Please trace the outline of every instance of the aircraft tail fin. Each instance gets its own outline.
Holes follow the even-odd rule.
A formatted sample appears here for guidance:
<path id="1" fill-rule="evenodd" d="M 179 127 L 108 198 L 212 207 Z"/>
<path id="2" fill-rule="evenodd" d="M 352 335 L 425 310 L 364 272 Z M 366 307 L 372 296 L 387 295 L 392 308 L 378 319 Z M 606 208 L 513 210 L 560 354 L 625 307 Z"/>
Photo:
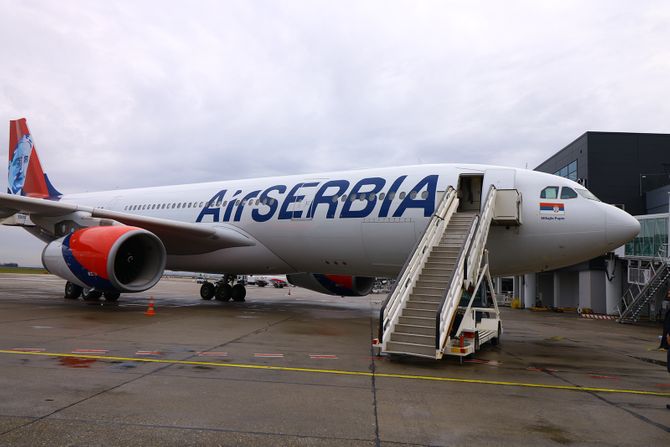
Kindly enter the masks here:
<path id="1" fill-rule="evenodd" d="M 9 154 L 8 181 L 8 193 L 12 194 L 38 198 L 58 198 L 62 194 L 55 189 L 42 169 L 36 149 L 25 118 L 10 121 Z"/>

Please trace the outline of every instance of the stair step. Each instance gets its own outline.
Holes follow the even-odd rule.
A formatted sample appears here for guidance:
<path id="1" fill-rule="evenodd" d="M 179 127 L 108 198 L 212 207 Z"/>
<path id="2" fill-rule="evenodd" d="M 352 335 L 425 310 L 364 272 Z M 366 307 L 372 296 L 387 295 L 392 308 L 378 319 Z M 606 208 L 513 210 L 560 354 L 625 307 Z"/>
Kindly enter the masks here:
<path id="1" fill-rule="evenodd" d="M 401 333 L 405 333 L 426 335 L 434 337 L 435 333 L 435 325 L 431 326 L 414 325 L 406 324 L 396 324 L 395 328 L 395 332 Z"/>
<path id="2" fill-rule="evenodd" d="M 436 319 L 434 315 L 432 318 L 418 317 L 404 316 L 400 316 L 397 324 L 407 325 L 424 326 L 428 326 L 435 325 Z"/>
<path id="3" fill-rule="evenodd" d="M 430 310 L 434 312 L 439 308 L 440 302 L 438 301 L 421 301 L 411 298 L 407 302 L 406 309 L 415 309 Z"/>
<path id="4" fill-rule="evenodd" d="M 410 297 L 410 299 L 416 299 L 417 301 L 430 302 L 435 302 L 440 303 L 442 300 L 442 295 L 437 296 L 433 295 L 429 295 L 423 294 L 412 293 Z"/>
<path id="5" fill-rule="evenodd" d="M 386 353 L 407 354 L 426 357 L 432 358 L 436 358 L 436 351 L 434 345 L 422 345 L 410 343 L 400 342 L 387 342 Z"/>
<path id="6" fill-rule="evenodd" d="M 402 312 L 402 316 L 415 317 L 431 318 L 435 319 L 435 310 L 415 309 L 405 307 Z"/>
<path id="7" fill-rule="evenodd" d="M 400 333 L 396 330 L 391 336 L 390 341 L 393 342 L 400 342 L 409 343 L 428 346 L 434 345 L 435 341 L 435 337 L 433 336 L 417 334 L 407 333 Z"/>
<path id="8" fill-rule="evenodd" d="M 442 292 L 446 289 L 450 282 L 450 278 L 446 278 L 441 280 L 435 280 L 419 279 L 415 285 L 415 288 L 422 288 L 426 287 L 436 289 Z"/>
<path id="9" fill-rule="evenodd" d="M 439 297 L 441 299 L 444 295 L 444 288 L 433 287 L 416 285 L 412 291 L 413 294 L 419 295 L 419 294 L 423 295 L 427 295 Z"/>

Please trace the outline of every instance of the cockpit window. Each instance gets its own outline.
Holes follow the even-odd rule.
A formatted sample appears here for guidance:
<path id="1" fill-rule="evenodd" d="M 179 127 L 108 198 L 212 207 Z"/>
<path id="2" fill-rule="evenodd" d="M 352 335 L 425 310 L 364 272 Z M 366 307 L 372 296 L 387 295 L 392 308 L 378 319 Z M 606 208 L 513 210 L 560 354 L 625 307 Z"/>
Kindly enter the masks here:
<path id="1" fill-rule="evenodd" d="M 579 196 L 577 194 L 572 188 L 568 187 L 562 187 L 560 199 L 571 199 L 576 198 Z"/>
<path id="2" fill-rule="evenodd" d="M 600 202 L 600 198 L 599 200 L 594 194 L 589 191 L 585 189 L 576 189 L 577 192 L 583 197 L 587 199 L 596 201 Z"/>
<path id="3" fill-rule="evenodd" d="M 540 198 L 545 199 L 558 199 L 559 187 L 555 186 L 549 186 L 545 188 L 541 191 L 541 193 Z"/>

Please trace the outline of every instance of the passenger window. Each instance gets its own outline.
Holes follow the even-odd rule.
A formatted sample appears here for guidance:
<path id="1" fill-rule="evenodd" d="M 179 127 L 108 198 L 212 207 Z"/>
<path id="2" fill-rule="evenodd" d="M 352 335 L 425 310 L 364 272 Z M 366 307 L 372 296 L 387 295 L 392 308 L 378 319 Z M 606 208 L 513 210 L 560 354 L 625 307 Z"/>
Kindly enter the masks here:
<path id="1" fill-rule="evenodd" d="M 379 200 L 382 201 L 384 200 L 385 195 L 386 194 L 382 192 L 382 193 L 379 194 Z"/>
<path id="2" fill-rule="evenodd" d="M 558 197 L 559 187 L 555 186 L 550 186 L 545 188 L 544 188 L 541 193 L 540 198 L 545 199 L 557 199 Z"/>
<path id="3" fill-rule="evenodd" d="M 399 195 L 399 199 L 402 200 L 405 198 L 406 194 L 405 192 L 401 192 Z"/>
<path id="4" fill-rule="evenodd" d="M 563 187 L 561 191 L 561 199 L 570 199 L 577 198 L 578 196 L 576 192 L 571 188 L 567 187 Z"/>

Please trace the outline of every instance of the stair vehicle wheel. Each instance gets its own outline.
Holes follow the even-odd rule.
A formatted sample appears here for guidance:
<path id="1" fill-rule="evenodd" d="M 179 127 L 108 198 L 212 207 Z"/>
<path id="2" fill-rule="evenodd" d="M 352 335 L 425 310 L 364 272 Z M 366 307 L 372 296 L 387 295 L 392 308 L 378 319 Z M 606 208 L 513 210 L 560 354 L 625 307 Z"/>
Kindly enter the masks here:
<path id="1" fill-rule="evenodd" d="M 118 300 L 120 296 L 120 292 L 114 291 L 107 291 L 105 292 L 104 293 L 105 301 L 112 302 L 114 302 Z"/>
<path id="2" fill-rule="evenodd" d="M 232 287 L 232 297 L 233 301 L 237 302 L 241 302 L 245 301 L 246 292 L 246 288 L 244 287 L 245 286 L 239 283 Z"/>
<path id="3" fill-rule="evenodd" d="M 232 295 L 232 287 L 228 284 L 223 284 L 217 287 L 216 286 L 215 294 L 215 298 L 220 301 L 228 301 L 231 299 Z"/>
<path id="4" fill-rule="evenodd" d="M 500 343 L 502 331 L 501 325 L 500 321 L 498 324 L 497 335 L 496 337 L 491 339 L 491 344 L 494 346 L 496 346 Z"/>
<path id="5" fill-rule="evenodd" d="M 68 281 L 65 286 L 64 297 L 67 299 L 76 299 L 80 297 L 83 291 L 82 287 Z"/>
<path id="6" fill-rule="evenodd" d="M 210 300 L 214 297 L 215 293 L 215 288 L 213 284 L 208 282 L 204 282 L 201 287 L 200 290 L 200 295 L 203 300 Z"/>
<path id="7" fill-rule="evenodd" d="M 83 299 L 86 301 L 96 301 L 100 299 L 102 295 L 102 292 L 96 290 L 90 289 L 83 289 L 82 294 Z"/>
<path id="8" fill-rule="evenodd" d="M 479 334 L 477 333 L 475 333 L 474 344 L 475 352 L 479 351 L 480 347 L 480 343 Z"/>

